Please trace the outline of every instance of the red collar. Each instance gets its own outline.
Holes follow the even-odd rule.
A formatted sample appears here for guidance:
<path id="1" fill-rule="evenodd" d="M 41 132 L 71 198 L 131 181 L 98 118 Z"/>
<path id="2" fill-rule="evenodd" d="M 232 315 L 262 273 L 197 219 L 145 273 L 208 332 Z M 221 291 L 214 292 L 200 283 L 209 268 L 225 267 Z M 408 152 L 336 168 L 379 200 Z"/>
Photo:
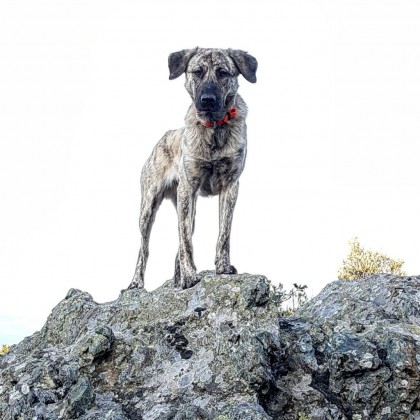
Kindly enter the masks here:
<path id="1" fill-rule="evenodd" d="M 201 124 L 205 126 L 205 127 L 216 128 L 216 126 L 220 126 L 226 123 L 230 120 L 236 117 L 237 117 L 237 109 L 233 106 L 227 113 L 224 118 L 217 121 L 206 121 Z"/>

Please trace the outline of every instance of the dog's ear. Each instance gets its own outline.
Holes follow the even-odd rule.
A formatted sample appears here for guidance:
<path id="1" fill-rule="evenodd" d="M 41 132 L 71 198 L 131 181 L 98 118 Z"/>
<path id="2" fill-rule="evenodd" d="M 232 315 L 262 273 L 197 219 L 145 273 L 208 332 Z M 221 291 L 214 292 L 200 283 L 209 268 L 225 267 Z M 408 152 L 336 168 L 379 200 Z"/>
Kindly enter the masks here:
<path id="1" fill-rule="evenodd" d="M 256 83 L 256 74 L 258 63 L 256 59 L 245 51 L 239 50 L 228 49 L 229 56 L 231 57 L 237 67 L 239 71 L 244 77 L 248 81 L 252 83 Z"/>
<path id="2" fill-rule="evenodd" d="M 170 54 L 168 58 L 168 63 L 170 74 L 168 79 L 172 80 L 178 77 L 185 72 L 189 61 L 192 57 L 197 51 L 199 47 L 192 49 L 186 49 L 176 52 Z"/>

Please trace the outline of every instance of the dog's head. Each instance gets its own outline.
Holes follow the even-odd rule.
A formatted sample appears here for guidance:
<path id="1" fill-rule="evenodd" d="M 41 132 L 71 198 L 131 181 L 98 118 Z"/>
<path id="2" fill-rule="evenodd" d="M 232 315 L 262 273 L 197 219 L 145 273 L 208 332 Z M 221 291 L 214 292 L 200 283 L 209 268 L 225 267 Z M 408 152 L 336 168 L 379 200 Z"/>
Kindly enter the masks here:
<path id="1" fill-rule="evenodd" d="M 197 48 L 193 49 L 188 49 L 170 54 L 168 61 L 170 73 L 169 79 L 174 79 L 186 72 L 185 86 L 193 101 L 199 118 L 206 120 L 217 120 L 223 118 L 228 110 L 232 107 L 238 87 L 238 77 L 241 73 L 245 79 L 252 83 L 256 82 L 257 59 L 242 50 Z"/>

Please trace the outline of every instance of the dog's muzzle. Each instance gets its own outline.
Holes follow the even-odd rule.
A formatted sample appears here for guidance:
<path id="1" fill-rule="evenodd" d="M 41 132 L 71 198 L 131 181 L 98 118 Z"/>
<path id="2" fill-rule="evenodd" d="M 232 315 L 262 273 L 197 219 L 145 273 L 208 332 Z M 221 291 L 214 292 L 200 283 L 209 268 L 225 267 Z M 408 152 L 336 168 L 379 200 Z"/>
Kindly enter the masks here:
<path id="1" fill-rule="evenodd" d="M 208 82 L 203 85 L 201 91 L 197 97 L 196 103 L 196 107 L 198 111 L 203 112 L 219 112 L 222 110 L 223 104 L 222 98 L 218 88 L 216 84 L 212 82 Z"/>

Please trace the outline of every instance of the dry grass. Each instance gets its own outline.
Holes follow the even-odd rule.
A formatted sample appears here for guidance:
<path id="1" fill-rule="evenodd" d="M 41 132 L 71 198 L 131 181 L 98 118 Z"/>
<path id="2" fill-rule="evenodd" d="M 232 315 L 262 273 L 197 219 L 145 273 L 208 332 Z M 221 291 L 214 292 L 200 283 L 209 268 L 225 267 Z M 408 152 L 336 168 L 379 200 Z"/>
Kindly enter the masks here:
<path id="1" fill-rule="evenodd" d="M 338 271 L 338 278 L 342 280 L 359 280 L 374 274 L 386 273 L 401 276 L 406 274 L 402 269 L 403 261 L 401 260 L 395 260 L 382 253 L 372 251 L 363 249 L 356 237 L 350 243 L 351 248 L 347 259 L 343 261 L 343 264 Z"/>
<path id="2" fill-rule="evenodd" d="M 3 355 L 9 352 L 10 348 L 10 346 L 6 345 L 2 345 L 0 349 L 0 355 Z"/>

